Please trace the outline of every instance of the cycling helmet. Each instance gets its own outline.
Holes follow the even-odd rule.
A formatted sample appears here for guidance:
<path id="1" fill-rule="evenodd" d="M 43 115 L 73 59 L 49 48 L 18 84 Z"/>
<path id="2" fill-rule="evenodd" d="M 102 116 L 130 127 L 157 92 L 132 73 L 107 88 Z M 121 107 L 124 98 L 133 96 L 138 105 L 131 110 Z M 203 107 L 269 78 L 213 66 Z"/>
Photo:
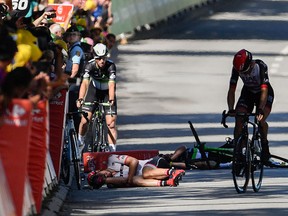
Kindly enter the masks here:
<path id="1" fill-rule="evenodd" d="M 87 181 L 90 186 L 94 188 L 92 189 L 98 189 L 102 187 L 105 183 L 105 176 L 100 174 L 96 174 L 98 173 L 95 171 L 90 172 L 87 176 Z"/>
<path id="2" fill-rule="evenodd" d="M 97 43 L 93 48 L 93 49 L 95 53 L 95 58 L 106 57 L 108 56 L 108 50 L 106 46 L 107 45 L 105 45 L 101 43 Z"/>
<path id="3" fill-rule="evenodd" d="M 234 69 L 241 73 L 244 73 L 248 71 L 249 70 L 252 59 L 252 54 L 248 51 L 244 49 L 243 49 L 239 51 L 234 55 L 233 64 Z"/>

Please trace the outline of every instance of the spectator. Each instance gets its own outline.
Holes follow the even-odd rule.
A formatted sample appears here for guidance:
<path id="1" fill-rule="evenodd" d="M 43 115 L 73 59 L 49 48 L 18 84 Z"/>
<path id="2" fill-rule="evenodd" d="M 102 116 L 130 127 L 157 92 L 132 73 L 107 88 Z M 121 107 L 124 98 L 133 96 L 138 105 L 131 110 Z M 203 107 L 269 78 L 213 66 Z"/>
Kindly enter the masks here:
<path id="1" fill-rule="evenodd" d="M 98 27 L 94 27 L 96 28 L 92 28 L 90 31 L 91 36 L 92 40 L 93 38 L 94 44 L 101 43 L 103 42 L 103 39 L 104 37 L 102 33 L 102 29 Z"/>
<path id="2" fill-rule="evenodd" d="M 61 38 L 62 38 L 62 28 L 60 24 L 56 23 L 52 24 L 49 28 L 49 31 L 50 29 L 52 39 L 55 40 Z"/>
<path id="3" fill-rule="evenodd" d="M 113 48 L 116 42 L 116 38 L 115 34 L 111 33 L 110 33 L 106 35 L 104 42 L 107 47 L 109 51 Z"/>
<path id="4" fill-rule="evenodd" d="M 80 73 L 82 69 L 84 62 L 84 53 L 81 47 L 81 42 L 80 44 L 81 36 L 79 29 L 75 26 L 76 25 L 72 26 L 66 31 L 67 41 L 69 49 L 69 59 L 67 63 L 65 71 L 70 77 L 71 78 L 75 78 L 80 77 Z"/>
<path id="5" fill-rule="evenodd" d="M 95 22 L 94 27 L 99 27 L 102 29 L 105 36 L 109 33 L 109 28 L 113 23 L 112 5 L 112 1 L 110 0 L 100 0 L 99 2 L 103 3 L 101 13 L 101 15 L 96 18 Z"/>
<path id="6" fill-rule="evenodd" d="M 7 104 L 2 91 L 2 86 L 4 81 L 7 74 L 7 66 L 13 61 L 14 55 L 15 55 L 17 51 L 17 47 L 16 43 L 9 34 L 7 29 L 6 29 L 4 25 L 0 25 L 0 41 L 1 39 L 0 48 L 0 116 L 1 116 Z"/>

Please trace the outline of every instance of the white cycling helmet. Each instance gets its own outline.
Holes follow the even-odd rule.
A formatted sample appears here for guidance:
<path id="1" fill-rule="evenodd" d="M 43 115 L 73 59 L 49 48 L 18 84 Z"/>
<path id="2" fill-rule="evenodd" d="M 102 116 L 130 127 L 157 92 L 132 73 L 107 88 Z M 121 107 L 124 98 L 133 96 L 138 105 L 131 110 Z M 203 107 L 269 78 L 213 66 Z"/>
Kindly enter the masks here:
<path id="1" fill-rule="evenodd" d="M 93 48 L 95 54 L 95 58 L 103 57 L 107 57 L 108 55 L 108 50 L 106 46 L 107 45 L 105 45 L 101 43 L 97 43 Z"/>

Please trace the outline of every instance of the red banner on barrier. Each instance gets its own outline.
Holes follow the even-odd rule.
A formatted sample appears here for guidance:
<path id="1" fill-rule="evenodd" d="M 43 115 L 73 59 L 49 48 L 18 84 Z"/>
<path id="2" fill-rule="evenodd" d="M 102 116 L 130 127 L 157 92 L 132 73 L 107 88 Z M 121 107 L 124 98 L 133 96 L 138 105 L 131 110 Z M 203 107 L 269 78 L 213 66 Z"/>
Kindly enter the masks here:
<path id="1" fill-rule="evenodd" d="M 49 133 L 50 140 L 49 149 L 54 167 L 58 179 L 59 181 L 60 173 L 60 165 L 62 152 L 63 144 L 63 138 L 65 114 L 66 99 L 67 89 L 63 89 L 56 94 L 52 100 L 50 100 L 49 107 L 49 117 L 50 135 Z"/>
<path id="2" fill-rule="evenodd" d="M 16 210 L 17 215 L 22 215 L 23 202 L 25 179 L 27 175 L 28 159 L 29 149 L 29 145 L 31 122 L 31 114 L 32 106 L 30 101 L 26 100 L 14 99 L 7 110 L 5 114 L 1 117 L 0 130 L 0 153 L 3 165 L 14 203 Z"/>
<path id="3" fill-rule="evenodd" d="M 84 172 L 89 172 L 95 170 L 102 170 L 107 168 L 107 163 L 109 155 L 114 154 L 124 155 L 128 155 L 136 158 L 140 160 L 145 160 L 153 157 L 159 154 L 159 150 L 133 150 L 129 151 L 109 152 L 89 152 L 83 153 Z"/>
<path id="4" fill-rule="evenodd" d="M 40 213 L 41 209 L 42 201 L 42 195 L 44 182 L 44 178 L 46 165 L 47 141 L 48 136 L 47 119 L 47 101 L 41 101 L 37 104 L 37 108 L 33 109 L 32 116 L 31 138 L 30 141 L 29 156 L 28 173 L 34 199 L 36 207 L 37 213 Z"/>

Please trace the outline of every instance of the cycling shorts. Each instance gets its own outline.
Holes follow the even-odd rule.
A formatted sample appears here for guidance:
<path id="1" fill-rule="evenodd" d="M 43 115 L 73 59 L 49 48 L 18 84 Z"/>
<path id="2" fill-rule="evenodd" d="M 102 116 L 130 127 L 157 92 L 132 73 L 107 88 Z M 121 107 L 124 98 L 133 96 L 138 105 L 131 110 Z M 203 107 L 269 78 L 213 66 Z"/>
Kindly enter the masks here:
<path id="1" fill-rule="evenodd" d="M 170 168 L 170 166 L 169 162 L 162 157 L 158 156 L 156 156 L 151 159 L 153 160 L 151 160 L 144 165 L 144 167 L 159 168 Z"/>
<path id="2" fill-rule="evenodd" d="M 257 109 L 259 106 L 260 99 L 261 95 L 261 92 L 257 93 L 253 93 L 250 91 L 245 87 L 243 87 L 238 101 L 236 106 L 236 110 L 240 109 L 238 108 L 243 108 L 248 111 L 247 112 L 251 113 L 253 110 L 255 105 Z M 274 92 L 272 88 L 270 87 L 268 90 L 268 94 L 267 101 L 265 107 L 268 107 L 271 111 L 274 98 Z"/>

